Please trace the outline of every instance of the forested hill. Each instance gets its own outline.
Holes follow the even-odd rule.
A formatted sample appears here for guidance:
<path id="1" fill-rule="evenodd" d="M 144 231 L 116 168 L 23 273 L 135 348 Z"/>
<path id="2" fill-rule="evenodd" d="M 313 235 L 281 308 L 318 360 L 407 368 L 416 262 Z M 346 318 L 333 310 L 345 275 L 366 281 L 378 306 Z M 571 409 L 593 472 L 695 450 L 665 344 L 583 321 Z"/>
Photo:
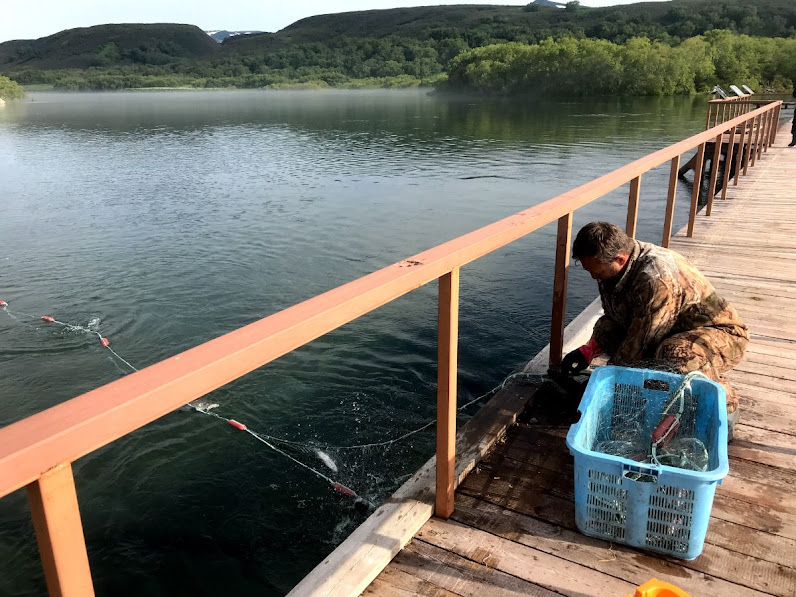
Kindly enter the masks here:
<path id="1" fill-rule="evenodd" d="M 0 72 L 23 84 L 43 83 L 66 89 L 107 89 L 178 86 L 202 87 L 355 86 L 401 86 L 438 81 L 454 68 L 469 68 L 471 73 L 456 80 L 465 87 L 486 65 L 479 55 L 468 54 L 473 61 L 453 63 L 454 58 L 472 50 L 497 44 L 537 44 L 547 39 L 598 39 L 622 45 L 636 37 L 674 48 L 687 39 L 718 29 L 738 35 L 772 38 L 790 38 L 780 51 L 787 63 L 792 40 L 796 44 L 796 0 L 675 0 L 591 9 L 570 1 L 564 9 L 533 3 L 523 6 L 462 5 L 375 10 L 316 16 L 300 20 L 278 32 L 236 36 L 218 44 L 198 28 L 190 25 L 108 25 L 70 30 L 36 40 L 19 40 L 0 44 Z M 744 77 L 746 84 L 768 83 L 778 74 L 781 82 L 790 75 L 767 64 L 764 69 Z M 702 76 L 698 81 L 727 83 L 712 76 Z"/>
<path id="2" fill-rule="evenodd" d="M 473 47 L 508 41 L 534 43 L 546 38 L 568 34 L 580 37 L 598 38 L 620 43 L 632 37 L 643 36 L 662 41 L 677 41 L 700 34 L 712 29 L 725 29 L 748 35 L 772 37 L 796 37 L 796 0 L 674 0 L 670 2 L 649 2 L 610 7 L 592 8 L 574 5 L 566 9 L 544 6 L 534 3 L 524 6 L 466 5 L 439 6 L 362 11 L 314 16 L 300 20 L 277 33 L 235 37 L 227 40 L 223 44 L 234 51 L 247 52 L 263 47 L 276 48 L 311 42 L 326 43 L 343 38 L 353 38 L 394 36 L 422 40 L 460 39 Z"/>
<path id="3" fill-rule="evenodd" d="M 215 56 L 219 50 L 218 43 L 196 26 L 176 24 L 110 24 L 84 28 L 69 29 L 37 40 L 16 40 L 0 44 L 0 71 L 9 71 L 23 67 L 31 67 L 41 69 L 85 68 L 125 63 L 166 64 L 181 59 L 201 60 Z"/>

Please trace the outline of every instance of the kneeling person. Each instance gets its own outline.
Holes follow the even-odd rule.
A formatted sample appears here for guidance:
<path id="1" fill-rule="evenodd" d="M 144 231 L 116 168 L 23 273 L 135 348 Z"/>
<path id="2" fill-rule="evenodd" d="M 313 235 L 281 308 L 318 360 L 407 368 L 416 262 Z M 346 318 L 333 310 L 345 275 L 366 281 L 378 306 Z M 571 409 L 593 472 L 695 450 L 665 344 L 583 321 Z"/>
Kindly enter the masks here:
<path id="1" fill-rule="evenodd" d="M 615 225 L 605 222 L 592 222 L 580 230 L 573 244 L 573 257 L 597 280 L 604 314 L 596 323 L 590 342 L 567 355 L 562 362 L 562 371 L 567 374 L 581 372 L 597 354 L 607 353 L 612 364 L 627 366 L 653 366 L 681 373 L 698 370 L 726 388 L 728 420 L 732 423 L 737 420 L 738 396 L 723 375 L 741 361 L 748 343 L 748 331 L 735 309 L 717 293 L 711 283 L 691 263 L 678 253 L 655 245 L 634 240 Z"/>

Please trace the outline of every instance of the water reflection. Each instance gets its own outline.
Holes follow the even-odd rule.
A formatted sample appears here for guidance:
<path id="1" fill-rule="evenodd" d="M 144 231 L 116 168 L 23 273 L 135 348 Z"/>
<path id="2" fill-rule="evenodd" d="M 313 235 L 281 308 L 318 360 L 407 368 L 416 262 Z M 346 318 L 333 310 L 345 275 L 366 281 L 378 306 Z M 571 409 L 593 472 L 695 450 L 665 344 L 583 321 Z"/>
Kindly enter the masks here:
<path id="1" fill-rule="evenodd" d="M 546 199 L 699 130 L 705 111 L 690 99 L 590 100 L 547 104 L 433 96 L 416 90 L 401 92 L 165 92 L 101 94 L 37 94 L 0 112 L 0 177 L 3 181 L 1 298 L 27 313 L 56 313 L 61 320 L 82 323 L 98 317 L 100 329 L 126 359 L 140 368 L 355 278 Z M 99 595 L 248 594 L 282 594 L 360 522 L 348 503 L 283 458 L 198 415 L 174 413 L 74 464 L 97 591 Z M 256 430 L 288 438 L 340 445 L 377 441 L 409 431 L 433 418 L 435 409 L 436 290 L 431 284 L 213 393 L 222 415 L 239 417 Z M 462 400 L 472 398 L 492 387 L 544 346 L 549 318 L 555 225 L 462 269 L 460 384 Z M 0 312 L 0 426 L 118 378 L 122 373 L 96 344 L 39 323 L 14 321 Z M 434 451 L 432 431 L 388 449 L 334 455 L 342 481 L 375 502 L 386 497 Z M 0 499 L 0 595 L 25 595 L 44 592 L 24 499 Z M 643 240 L 659 240 L 668 171 L 666 166 L 645 175 L 639 229 Z M 627 190 L 621 190 L 578 212 L 575 227 L 598 217 L 624 221 Z M 592 280 L 573 268 L 568 306 L 571 317 L 596 295 Z M 678 202 L 677 222 L 684 222 L 687 201 Z"/>

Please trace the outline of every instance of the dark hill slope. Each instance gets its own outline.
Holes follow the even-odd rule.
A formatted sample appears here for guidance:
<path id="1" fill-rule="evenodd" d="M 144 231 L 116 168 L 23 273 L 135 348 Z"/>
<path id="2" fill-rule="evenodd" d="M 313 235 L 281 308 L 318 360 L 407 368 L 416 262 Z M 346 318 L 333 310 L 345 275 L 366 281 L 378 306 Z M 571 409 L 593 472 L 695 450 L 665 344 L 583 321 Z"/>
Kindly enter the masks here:
<path id="1" fill-rule="evenodd" d="M 29 67 L 39 69 L 81 68 L 117 64 L 166 64 L 182 58 L 193 59 L 203 59 L 213 57 L 219 50 L 218 44 L 198 27 L 192 25 L 170 24 L 111 24 L 84 28 L 69 29 L 37 40 L 16 40 L 0 44 L 0 69 L 9 70 L 20 67 Z"/>
<path id="2" fill-rule="evenodd" d="M 393 36 L 423 40 L 457 37 L 465 40 L 470 47 L 503 41 L 533 42 L 548 37 L 569 33 L 621 42 L 632 36 L 643 36 L 674 41 L 701 34 L 710 29 L 723 28 L 750 35 L 787 37 L 796 34 L 796 0 L 675 0 L 671 2 L 651 2 L 603 8 L 581 8 L 571 11 L 537 5 L 532 11 L 519 6 L 462 5 L 387 9 L 320 15 L 302 19 L 276 33 L 239 36 L 225 40 L 222 46 L 227 51 L 243 54 L 285 48 L 293 45 L 309 43 L 329 43 L 342 38 L 382 37 Z"/>

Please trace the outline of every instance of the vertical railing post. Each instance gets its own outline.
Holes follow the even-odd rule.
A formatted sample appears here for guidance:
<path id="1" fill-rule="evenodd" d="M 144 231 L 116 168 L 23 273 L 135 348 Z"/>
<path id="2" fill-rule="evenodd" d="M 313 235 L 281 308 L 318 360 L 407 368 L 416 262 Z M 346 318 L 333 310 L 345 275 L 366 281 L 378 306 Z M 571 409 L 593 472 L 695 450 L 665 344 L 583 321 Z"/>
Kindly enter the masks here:
<path id="1" fill-rule="evenodd" d="M 551 321 L 549 363 L 550 368 L 557 368 L 561 363 L 563 353 L 568 274 L 570 259 L 570 251 L 573 214 L 571 212 L 558 219 L 555 265 Z"/>
<path id="2" fill-rule="evenodd" d="M 630 189 L 628 199 L 628 207 L 626 223 L 626 234 L 631 237 L 635 237 L 636 233 L 637 219 L 640 193 L 641 183 L 641 175 L 640 175 L 631 181 Z"/>
<path id="3" fill-rule="evenodd" d="M 713 103 L 709 101 L 705 127 L 705 131 L 706 130 L 710 128 L 711 118 L 713 110 Z"/>
<path id="4" fill-rule="evenodd" d="M 46 472 L 36 481 L 27 486 L 27 494 L 47 586 L 50 597 L 90 597 L 94 594 L 85 542 L 71 465 L 67 463 Z"/>
<path id="5" fill-rule="evenodd" d="M 769 112 L 765 112 L 761 117 L 761 128 L 760 145 L 758 149 L 758 158 L 762 160 L 763 153 L 767 152 L 767 140 L 769 132 Z"/>
<path id="6" fill-rule="evenodd" d="M 679 155 L 672 159 L 671 164 L 665 217 L 664 222 L 662 240 L 662 247 L 668 248 L 672 230 L 677 183 L 680 160 Z"/>
<path id="7" fill-rule="evenodd" d="M 772 129 L 771 144 L 773 145 L 775 143 L 779 125 L 779 121 L 780 115 L 781 104 L 778 104 L 774 111 L 775 112 L 774 117 L 774 126 Z"/>
<path id="8" fill-rule="evenodd" d="M 713 201 L 715 194 L 715 187 L 717 179 L 719 159 L 721 152 L 721 147 L 723 139 L 723 133 L 720 133 L 715 139 L 710 178 L 708 190 L 707 204 L 705 214 L 707 216 L 711 216 Z"/>
<path id="9" fill-rule="evenodd" d="M 457 400 L 458 325 L 459 299 L 459 268 L 455 268 L 449 273 L 439 278 L 438 321 L 438 364 L 437 421 L 436 484 L 435 515 L 446 520 L 454 511 L 454 490 Z"/>
<path id="10" fill-rule="evenodd" d="M 751 149 L 753 144 L 754 128 L 754 118 L 749 118 L 746 122 L 745 126 L 748 126 L 748 133 L 745 150 L 744 149 L 743 170 L 743 174 L 745 177 L 748 173 L 748 170 L 750 161 L 750 157 L 752 152 Z"/>
<path id="11" fill-rule="evenodd" d="M 722 200 L 726 200 L 727 188 L 729 184 L 730 174 L 732 168 L 735 146 L 736 128 L 738 127 L 733 126 L 730 131 L 726 156 L 724 162 L 725 165 L 722 188 Z"/>
<path id="12" fill-rule="evenodd" d="M 698 148 L 694 169 L 694 179 L 687 231 L 687 237 L 692 237 L 693 235 L 698 205 L 699 196 L 702 180 L 702 170 L 704 161 L 705 143 L 701 143 Z"/>
<path id="13" fill-rule="evenodd" d="M 762 116 L 757 116 L 754 120 L 753 129 L 755 132 L 754 139 L 754 146 L 751 153 L 751 167 L 754 167 L 756 163 L 756 158 L 758 153 L 761 136 L 762 122 Z"/>

